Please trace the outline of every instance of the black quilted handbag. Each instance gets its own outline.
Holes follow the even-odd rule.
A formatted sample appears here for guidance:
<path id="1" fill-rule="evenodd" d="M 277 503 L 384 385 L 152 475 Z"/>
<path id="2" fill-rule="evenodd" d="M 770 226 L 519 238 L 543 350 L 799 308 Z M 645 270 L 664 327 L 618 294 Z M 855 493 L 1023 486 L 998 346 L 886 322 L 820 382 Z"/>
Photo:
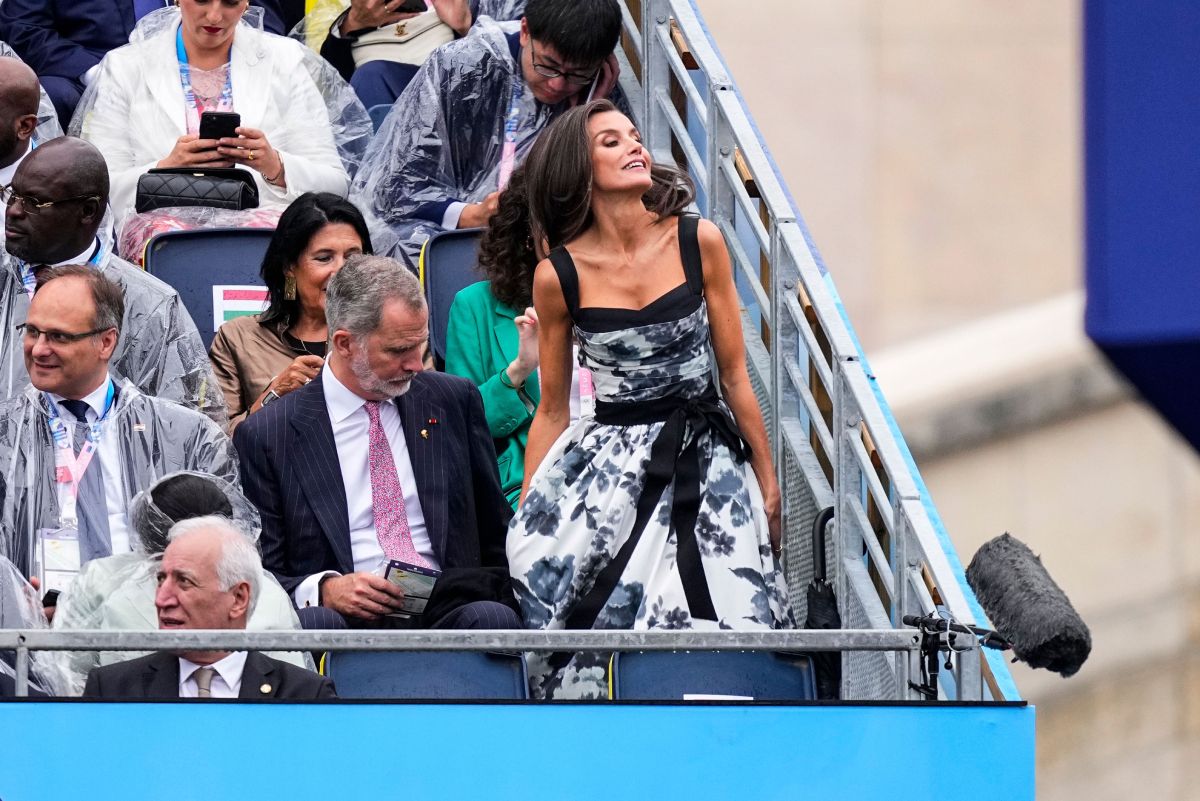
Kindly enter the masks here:
<path id="1" fill-rule="evenodd" d="M 247 171 L 234 168 L 155 168 L 141 176 L 138 181 L 134 210 L 140 213 L 166 207 L 212 207 L 233 210 L 257 208 L 259 204 L 258 190 L 252 175 Z"/>

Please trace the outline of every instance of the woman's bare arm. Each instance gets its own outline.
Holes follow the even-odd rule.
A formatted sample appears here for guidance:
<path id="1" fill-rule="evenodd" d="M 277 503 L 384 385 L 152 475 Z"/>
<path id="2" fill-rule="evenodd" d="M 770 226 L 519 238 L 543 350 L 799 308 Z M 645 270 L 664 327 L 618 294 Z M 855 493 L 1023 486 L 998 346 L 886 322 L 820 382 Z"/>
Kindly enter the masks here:
<path id="1" fill-rule="evenodd" d="M 704 272 L 704 291 L 711 333 L 723 394 L 743 435 L 753 450 L 751 465 L 758 480 L 764 497 L 772 546 L 778 553 L 781 534 L 781 502 L 768 439 L 760 408 L 747 373 L 738 298 L 733 278 L 732 267 L 726 244 L 718 228 L 711 222 L 701 219 L 698 232 Z"/>
<path id="2" fill-rule="evenodd" d="M 529 431 L 525 456 L 525 474 L 520 498 L 523 503 L 532 477 L 552 445 L 561 433 L 566 429 L 570 419 L 570 391 L 572 376 L 571 356 L 572 352 L 572 325 L 558 277 L 550 260 L 540 261 L 535 271 L 533 290 L 534 305 L 539 319 L 539 377 L 541 398 Z"/>

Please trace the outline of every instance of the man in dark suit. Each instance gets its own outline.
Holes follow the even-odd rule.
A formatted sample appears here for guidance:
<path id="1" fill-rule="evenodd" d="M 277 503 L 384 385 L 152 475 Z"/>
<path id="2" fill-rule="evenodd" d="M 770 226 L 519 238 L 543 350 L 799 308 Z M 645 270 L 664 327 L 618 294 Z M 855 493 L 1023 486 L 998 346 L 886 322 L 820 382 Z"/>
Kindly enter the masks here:
<path id="1" fill-rule="evenodd" d="M 418 280 L 396 261 L 375 255 L 352 257 L 327 286 L 326 314 L 331 340 L 327 363 L 316 379 L 247 418 L 235 432 L 245 494 L 261 511 L 263 562 L 295 600 L 306 628 L 342 625 L 459 628 L 520 628 L 507 579 L 505 540 L 511 510 L 500 488 L 495 454 L 478 391 L 469 380 L 423 370 L 422 358 L 428 334 L 428 314 Z M 389 559 L 443 572 L 427 613 L 405 623 L 391 615 L 402 606 L 403 592 L 382 576 Z M 450 606 L 437 603 L 440 591 L 450 584 L 465 589 Z"/>
<path id="2" fill-rule="evenodd" d="M 0 5 L 0 35 L 37 74 L 55 106 L 64 130 L 69 125 L 73 111 L 95 68 L 107 52 L 126 44 L 137 21 L 150 12 L 173 4 L 173 0 L 5 0 Z M 265 29 L 274 33 L 285 34 L 279 0 L 255 0 L 250 4 L 262 7 Z"/>
<path id="3" fill-rule="evenodd" d="M 226 519 L 214 516 L 189 519 L 173 526 L 158 574 L 159 585 L 155 599 L 160 629 L 243 629 L 256 600 L 261 566 L 253 542 Z M 296 700 L 336 697 L 331 680 L 255 652 L 190 651 L 177 654 L 161 653 L 93 669 L 87 678 L 84 697 L 111 699 L 229 698 L 248 699 L 270 698 Z"/>

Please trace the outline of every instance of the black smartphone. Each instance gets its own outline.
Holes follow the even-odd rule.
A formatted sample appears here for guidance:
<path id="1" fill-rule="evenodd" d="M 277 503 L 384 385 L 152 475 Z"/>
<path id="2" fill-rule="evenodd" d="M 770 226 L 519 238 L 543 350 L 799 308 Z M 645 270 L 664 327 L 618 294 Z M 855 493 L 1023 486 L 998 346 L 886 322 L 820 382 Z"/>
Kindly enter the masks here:
<path id="1" fill-rule="evenodd" d="M 199 138 L 218 140 L 222 138 L 229 138 L 237 136 L 236 130 L 241 124 L 240 114 L 233 112 L 206 111 L 201 114 L 199 129 Z"/>
<path id="2" fill-rule="evenodd" d="M 395 9 L 395 12 L 410 13 L 417 13 L 426 11 L 428 7 L 425 0 L 405 0 L 399 7 Z"/>

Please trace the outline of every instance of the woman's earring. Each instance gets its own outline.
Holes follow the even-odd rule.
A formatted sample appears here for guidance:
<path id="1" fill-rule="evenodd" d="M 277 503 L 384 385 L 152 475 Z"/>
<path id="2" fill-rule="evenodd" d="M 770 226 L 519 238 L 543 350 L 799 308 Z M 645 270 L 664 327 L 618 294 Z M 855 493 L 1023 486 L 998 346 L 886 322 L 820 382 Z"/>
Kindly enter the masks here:
<path id="1" fill-rule="evenodd" d="M 296 282 L 293 275 L 288 275 L 285 280 L 284 293 L 284 298 L 287 300 L 295 300 L 297 295 L 296 288 Z"/>

